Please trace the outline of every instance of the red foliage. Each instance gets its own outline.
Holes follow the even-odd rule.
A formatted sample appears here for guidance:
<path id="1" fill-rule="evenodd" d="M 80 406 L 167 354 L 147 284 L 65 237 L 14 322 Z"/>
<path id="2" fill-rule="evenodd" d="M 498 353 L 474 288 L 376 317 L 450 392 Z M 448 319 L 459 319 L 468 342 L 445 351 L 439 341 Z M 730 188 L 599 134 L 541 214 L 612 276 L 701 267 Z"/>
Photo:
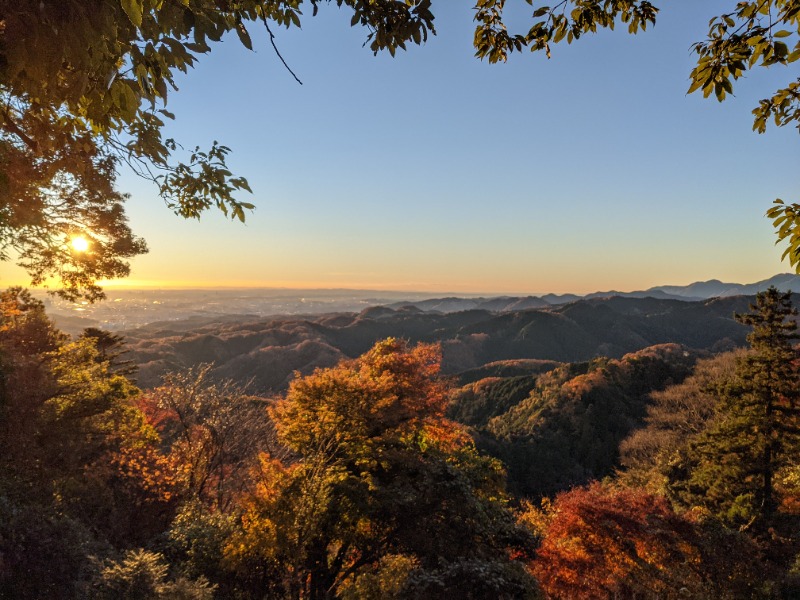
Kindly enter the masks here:
<path id="1" fill-rule="evenodd" d="M 161 406 L 157 397 L 152 394 L 145 393 L 137 398 L 136 406 L 144 415 L 148 423 L 161 433 L 173 426 L 178 419 L 177 413 L 172 409 Z"/>
<path id="2" fill-rule="evenodd" d="M 570 600 L 641 597 L 645 594 L 677 594 L 681 588 L 697 592 L 705 586 L 696 568 L 701 561 L 693 523 L 673 512 L 664 499 L 639 490 L 621 489 L 616 491 L 595 483 L 587 487 L 575 489 L 558 495 L 549 514 L 549 522 L 544 530 L 544 539 L 531 568 L 548 598 Z"/>

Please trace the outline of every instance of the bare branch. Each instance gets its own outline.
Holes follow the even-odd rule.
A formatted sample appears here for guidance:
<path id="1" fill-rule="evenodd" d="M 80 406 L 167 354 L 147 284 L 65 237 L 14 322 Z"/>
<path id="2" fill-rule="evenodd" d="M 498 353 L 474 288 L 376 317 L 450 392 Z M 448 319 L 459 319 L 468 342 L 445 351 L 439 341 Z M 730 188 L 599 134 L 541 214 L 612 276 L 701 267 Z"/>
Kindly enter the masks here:
<path id="1" fill-rule="evenodd" d="M 301 81 L 288 65 L 285 60 L 282 56 L 275 43 L 275 37 L 269 26 L 268 20 L 265 14 L 262 14 L 262 20 L 269 35 L 272 46 L 275 52 L 285 67 L 297 82 L 301 85 L 303 85 L 302 81 Z"/>

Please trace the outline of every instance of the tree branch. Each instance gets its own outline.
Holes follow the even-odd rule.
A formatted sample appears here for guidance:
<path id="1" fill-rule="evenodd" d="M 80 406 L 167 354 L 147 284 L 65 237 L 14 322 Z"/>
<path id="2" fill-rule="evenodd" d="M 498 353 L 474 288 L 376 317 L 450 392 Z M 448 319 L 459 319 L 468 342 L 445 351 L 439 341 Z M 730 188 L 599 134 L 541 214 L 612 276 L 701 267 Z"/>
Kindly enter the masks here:
<path id="1" fill-rule="evenodd" d="M 35 153 L 39 154 L 39 146 L 37 142 L 25 134 L 25 133 L 13 120 L 7 110 L 4 107 L 0 112 L 3 118 L 3 127 L 9 132 L 15 135 L 27 146 Z"/>
<path id="2" fill-rule="evenodd" d="M 275 43 L 275 37 L 268 23 L 268 20 L 265 14 L 262 14 L 262 20 L 269 35 L 270 41 L 275 52 L 285 67 L 297 82 L 301 85 L 303 85 L 302 81 L 301 81 L 288 65 L 282 56 Z"/>

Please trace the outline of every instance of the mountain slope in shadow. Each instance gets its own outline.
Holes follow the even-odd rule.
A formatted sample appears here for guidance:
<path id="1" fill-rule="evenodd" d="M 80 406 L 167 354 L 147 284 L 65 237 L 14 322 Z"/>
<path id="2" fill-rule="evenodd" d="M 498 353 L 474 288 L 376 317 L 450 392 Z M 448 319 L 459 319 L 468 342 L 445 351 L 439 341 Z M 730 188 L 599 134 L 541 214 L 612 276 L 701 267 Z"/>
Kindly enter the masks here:
<path id="1" fill-rule="evenodd" d="M 139 365 L 138 383 L 145 388 L 157 385 L 164 373 L 205 362 L 214 362 L 214 375 L 249 384 L 252 393 L 272 393 L 284 390 L 295 371 L 305 374 L 318 367 L 331 366 L 344 357 L 356 357 L 370 348 L 376 341 L 388 337 L 405 338 L 413 342 L 441 342 L 443 354 L 443 372 L 454 375 L 497 361 L 528 359 L 563 362 L 586 361 L 598 356 L 616 358 L 655 344 L 676 343 L 691 348 L 717 352 L 744 344 L 747 329 L 733 319 L 734 312 L 746 312 L 751 298 L 734 297 L 695 302 L 649 298 L 610 297 L 581 300 L 560 306 L 502 313 L 479 309 L 443 314 L 404 308 L 372 307 L 359 313 L 264 319 L 249 317 L 193 322 L 190 327 L 175 323 L 156 323 L 124 333 L 128 341 L 129 358 Z"/>

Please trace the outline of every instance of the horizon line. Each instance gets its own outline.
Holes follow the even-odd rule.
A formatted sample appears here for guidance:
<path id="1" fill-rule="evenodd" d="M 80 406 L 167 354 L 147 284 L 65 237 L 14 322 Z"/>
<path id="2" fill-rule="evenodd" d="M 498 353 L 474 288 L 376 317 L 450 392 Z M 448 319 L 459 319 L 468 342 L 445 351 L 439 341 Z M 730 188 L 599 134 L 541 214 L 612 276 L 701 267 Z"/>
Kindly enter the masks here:
<path id="1" fill-rule="evenodd" d="M 395 294 L 422 295 L 438 297 L 516 297 L 525 296 L 529 297 L 556 296 L 585 296 L 593 294 L 626 294 L 649 291 L 667 287 L 687 287 L 695 284 L 718 282 L 722 284 L 743 286 L 761 283 L 780 276 L 799 274 L 789 272 L 777 273 L 771 277 L 751 283 L 727 282 L 715 278 L 683 284 L 663 284 L 627 291 L 613 289 L 584 292 L 541 292 L 519 291 L 508 292 L 488 291 L 441 291 L 418 289 L 407 290 L 392 288 L 309 286 L 294 287 L 279 285 L 217 285 L 199 284 L 195 285 L 146 283 L 137 284 L 117 283 L 110 281 L 102 281 L 101 286 L 106 293 L 160 291 L 188 292 L 244 291 L 329 292 L 343 292 L 365 294 Z M 60 288 L 37 287 L 21 285 L 35 294 L 44 294 L 52 297 Z"/>

